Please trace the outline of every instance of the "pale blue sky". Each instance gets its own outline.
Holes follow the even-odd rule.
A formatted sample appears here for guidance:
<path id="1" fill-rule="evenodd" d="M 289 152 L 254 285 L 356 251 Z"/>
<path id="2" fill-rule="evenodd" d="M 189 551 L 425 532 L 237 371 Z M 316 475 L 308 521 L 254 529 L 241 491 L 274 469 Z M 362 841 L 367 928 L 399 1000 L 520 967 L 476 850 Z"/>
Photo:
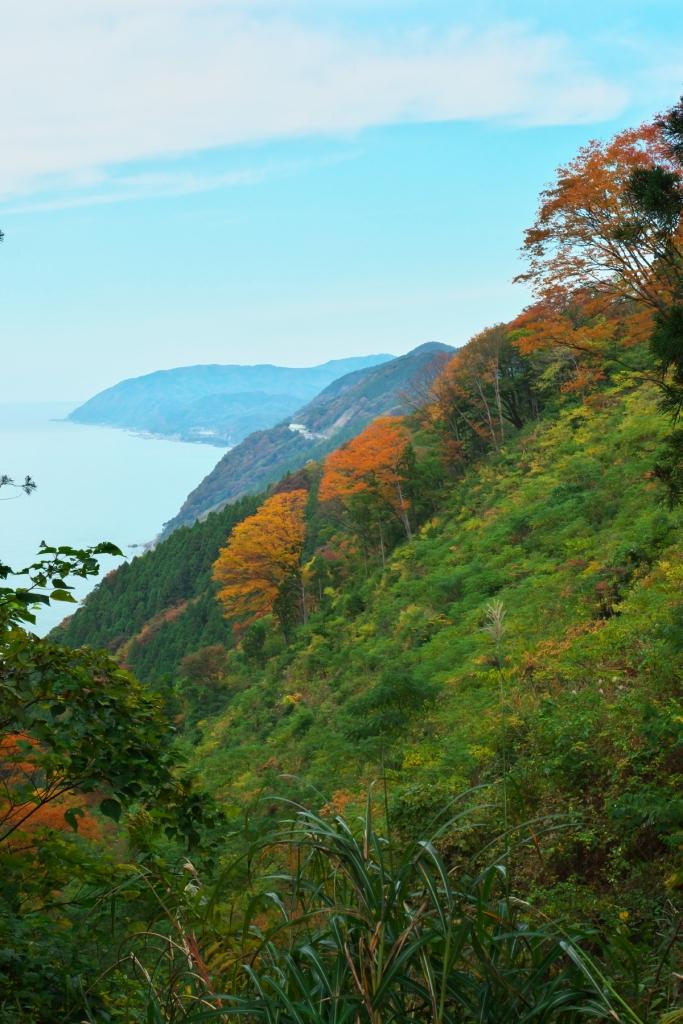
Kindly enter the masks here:
<path id="1" fill-rule="evenodd" d="M 460 345 L 476 330 L 514 314 L 527 300 L 523 289 L 512 285 L 523 228 L 531 221 L 539 189 L 582 142 L 639 121 L 675 101 L 683 86 L 683 11 L 679 0 L 562 0 L 464 3 L 435 0 L 64 0 L 22 0 L 2 13 L 0 225 L 7 235 L 0 256 L 3 345 L 3 399 L 82 399 L 124 377 L 193 362 L 275 362 L 297 366 L 353 354 L 405 351 L 429 339 Z"/>

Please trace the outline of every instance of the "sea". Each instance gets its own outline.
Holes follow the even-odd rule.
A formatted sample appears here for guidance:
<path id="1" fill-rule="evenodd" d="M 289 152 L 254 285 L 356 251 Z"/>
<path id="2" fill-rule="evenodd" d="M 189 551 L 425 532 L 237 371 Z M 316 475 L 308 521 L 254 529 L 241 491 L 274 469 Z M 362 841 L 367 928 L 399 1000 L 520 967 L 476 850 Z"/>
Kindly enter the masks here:
<path id="1" fill-rule="evenodd" d="M 213 467 L 224 452 L 215 446 L 139 436 L 119 429 L 77 424 L 64 419 L 77 403 L 55 402 L 18 404 L 0 402 L 0 473 L 21 481 L 28 473 L 38 486 L 28 495 L 0 487 L 0 561 L 17 569 L 32 563 L 42 540 L 51 546 L 67 545 L 80 548 L 111 540 L 130 558 L 141 554 L 159 533 L 163 524 L 176 514 L 187 495 Z M 59 602 L 40 610 L 33 631 L 43 636 L 78 606 Z M 76 582 L 74 594 L 80 602 L 96 584 L 98 579 Z M 102 575 L 121 563 L 121 559 L 108 556 L 101 558 Z"/>

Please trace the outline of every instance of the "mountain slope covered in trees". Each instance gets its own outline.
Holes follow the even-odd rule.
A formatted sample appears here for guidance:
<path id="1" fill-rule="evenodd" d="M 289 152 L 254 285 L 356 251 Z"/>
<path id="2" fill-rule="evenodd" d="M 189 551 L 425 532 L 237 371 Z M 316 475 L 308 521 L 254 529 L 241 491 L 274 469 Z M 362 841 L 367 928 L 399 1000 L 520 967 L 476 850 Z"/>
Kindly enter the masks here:
<path id="1" fill-rule="evenodd" d="M 255 433 L 222 457 L 216 466 L 189 496 L 176 517 L 167 524 L 161 536 L 166 536 L 180 525 L 188 524 L 244 494 L 258 492 L 287 472 L 299 469 L 309 460 L 318 459 L 358 432 L 377 415 L 405 413 L 425 399 L 430 383 L 453 350 L 449 346 L 428 342 L 404 355 L 375 367 L 355 371 L 335 381 L 289 419 L 268 430 Z"/>
<path id="2" fill-rule="evenodd" d="M 237 444 L 252 431 L 267 428 L 289 414 L 335 380 L 351 372 L 380 364 L 393 358 L 387 354 L 333 360 L 318 366 L 297 368 L 269 365 L 198 365 L 159 371 L 123 381 L 97 394 L 70 413 L 68 418 L 75 422 L 112 426 L 192 441 L 201 441 L 222 446 Z"/>
<path id="3" fill-rule="evenodd" d="M 683 664 L 681 513 L 665 509 L 651 469 L 666 433 L 651 386 L 618 381 L 583 401 L 572 396 L 469 469 L 456 485 L 445 488 L 411 542 L 387 523 L 385 568 L 377 535 L 370 538 L 366 571 L 346 547 L 338 521 L 324 521 L 314 496 L 319 476 L 312 470 L 298 481 L 311 495 L 306 516 L 310 543 L 303 557 L 312 594 L 308 619 L 287 643 L 273 617 L 197 645 L 188 606 L 148 622 L 119 651 L 143 676 L 159 683 L 177 680 L 179 698 L 193 730 L 194 759 L 207 788 L 236 812 L 265 789 L 305 800 L 318 791 L 321 806 L 360 812 L 370 782 L 382 775 L 390 781 L 389 815 L 396 829 L 410 837 L 465 791 L 473 825 L 443 836 L 452 857 L 466 857 L 501 825 L 500 776 L 507 771 L 507 815 L 512 829 L 535 820 L 544 834 L 542 858 L 528 848 L 517 865 L 542 904 L 569 919 L 578 906 L 606 927 L 619 927 L 620 913 L 640 922 L 632 940 L 653 942 L 652 899 L 664 921 L 682 811 L 678 796 L 681 723 L 675 705 Z M 106 640 L 105 615 L 118 598 L 104 583 L 61 635 L 70 642 Z M 180 531 L 136 563 L 171 569 L 171 551 L 218 530 L 221 515 L 250 513 L 258 501 L 210 516 L 205 522 Z M 502 628 L 498 639 L 487 628 L 487 612 L 499 602 Z M 217 604 L 205 557 L 199 590 Z M 425 459 L 425 437 L 415 439 Z"/>
<path id="4" fill-rule="evenodd" d="M 103 578 L 77 613 L 64 621 L 54 634 L 73 646 L 87 644 L 117 652 L 126 647 L 128 664 L 145 680 L 159 682 L 177 670 L 184 655 L 204 645 L 230 642 L 231 629 L 219 610 L 211 580 L 211 570 L 221 546 L 235 524 L 256 510 L 261 500 L 258 496 L 249 496 L 208 517 L 204 522 L 177 532 L 156 548 L 123 564 Z"/>

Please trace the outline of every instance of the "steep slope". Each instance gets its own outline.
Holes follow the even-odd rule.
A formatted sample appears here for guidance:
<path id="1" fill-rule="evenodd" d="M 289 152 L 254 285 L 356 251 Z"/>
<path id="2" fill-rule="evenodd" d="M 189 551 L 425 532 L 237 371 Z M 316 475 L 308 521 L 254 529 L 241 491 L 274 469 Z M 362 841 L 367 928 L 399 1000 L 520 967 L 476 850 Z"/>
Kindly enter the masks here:
<path id="1" fill-rule="evenodd" d="M 512 824 L 535 821 L 544 849 L 519 852 L 528 891 L 554 886 L 555 908 L 571 913 L 582 903 L 584 912 L 618 925 L 617 911 L 636 917 L 667 905 L 666 877 L 673 868 L 677 832 L 683 824 L 680 796 L 682 724 L 677 698 L 683 669 L 683 552 L 680 539 L 681 513 L 665 510 L 649 473 L 664 428 L 652 390 L 616 388 L 591 408 L 573 405 L 551 420 L 530 425 L 500 453 L 488 456 L 451 490 L 442 508 L 413 541 L 397 548 L 384 570 L 328 592 L 327 602 L 288 648 L 267 647 L 264 667 L 251 649 L 229 654 L 224 687 L 225 713 L 204 723 L 205 740 L 195 753 L 207 786 L 235 805 L 286 784 L 294 798 L 328 800 L 327 811 L 361 809 L 371 782 L 384 774 L 389 784 L 391 821 L 404 835 L 418 835 L 463 792 L 473 816 L 442 838 L 453 859 L 465 858 L 503 824 L 499 777 L 507 770 L 507 813 Z M 499 600 L 505 612 L 500 649 L 484 629 L 486 608 Z"/>
<path id="2" fill-rule="evenodd" d="M 319 784 L 332 774 L 342 785 L 351 783 L 361 761 L 379 756 L 379 748 L 399 754 L 410 735 L 420 750 L 427 719 L 404 708 L 405 731 L 389 727 L 391 694 L 376 703 L 376 717 L 367 715 L 374 702 L 367 699 L 389 665 L 437 688 L 434 710 L 437 720 L 450 710 L 463 716 L 456 741 L 439 727 L 443 744 L 468 747 L 468 736 L 490 727 L 476 720 L 482 706 L 497 701 L 489 657 L 491 642 L 481 630 L 485 607 L 494 598 L 502 601 L 507 611 L 505 649 L 519 676 L 510 673 L 509 683 L 556 692 L 556 683 L 543 673 L 562 664 L 582 689 L 614 684 L 596 669 L 603 633 L 619 638 L 625 607 L 657 581 L 666 590 L 669 569 L 672 595 L 680 552 L 681 510 L 667 511 L 649 477 L 654 454 L 666 426 L 656 409 L 655 393 L 644 388 L 608 391 L 597 410 L 573 405 L 556 417 L 528 427 L 500 453 L 488 455 L 447 493 L 444 505 L 413 541 L 397 547 L 385 570 L 332 594 L 325 615 L 305 629 L 284 663 L 275 661 L 263 677 L 283 693 L 300 690 L 302 707 L 316 711 L 303 734 L 292 730 L 285 715 L 268 739 L 287 771 L 304 752 L 309 776 Z M 651 627 L 662 643 L 647 652 L 648 640 L 622 655 L 624 662 L 653 661 L 663 678 L 671 678 L 676 665 L 661 660 L 667 644 L 683 655 L 683 608 L 678 604 L 678 631 L 668 635 L 654 596 Z M 354 752 L 336 750 L 330 736 L 343 737 L 350 704 L 357 696 L 365 705 L 363 730 L 367 741 Z M 269 690 L 245 691 L 244 700 L 264 708 L 274 695 Z M 220 749 L 221 773 L 238 754 L 234 732 L 230 749 Z M 476 703 L 470 718 L 462 699 L 470 687 Z M 621 684 L 630 673 L 617 667 L 620 655 L 609 647 Z M 238 720 L 242 695 L 231 706 L 229 721 Z M 250 734 L 254 722 L 245 718 L 240 727 Z M 583 667 L 580 660 L 592 646 L 594 653 Z M 462 754 L 462 764 L 473 767 L 476 760 Z"/>
<path id="3" fill-rule="evenodd" d="M 223 446 L 237 444 L 252 431 L 272 425 L 318 393 L 324 387 L 349 372 L 378 365 L 393 358 L 383 354 L 329 361 L 319 366 L 296 368 L 269 365 L 199 365 L 160 371 L 123 381 L 99 393 L 73 411 L 68 418 L 75 422 L 113 426 L 194 441 L 203 441 Z"/>
<path id="4" fill-rule="evenodd" d="M 615 928 L 629 915 L 644 922 L 635 941 L 649 943 L 655 916 L 667 913 L 667 889 L 683 808 L 676 791 L 680 786 L 681 715 L 677 700 L 683 668 L 683 552 L 680 541 L 681 512 L 664 509 L 650 469 L 667 427 L 649 386 L 616 385 L 584 404 L 570 399 L 470 468 L 462 479 L 444 490 L 440 509 L 411 542 L 396 547 L 386 564 L 328 585 L 315 612 L 287 647 L 272 622 L 259 634 L 245 636 L 241 648 L 224 651 L 218 682 L 199 667 L 200 684 L 182 679 L 181 658 L 209 644 L 231 645 L 228 625 L 201 634 L 206 608 L 215 607 L 209 565 L 232 524 L 252 511 L 259 499 L 246 499 L 173 536 L 100 586 L 61 632 L 67 643 L 110 642 L 146 680 L 179 679 L 201 714 L 224 708 L 194 734 L 192 752 L 207 787 L 233 807 L 248 803 L 260 793 L 288 789 L 289 795 L 352 814 L 365 801 L 368 784 L 383 774 L 389 783 L 390 819 L 402 836 L 416 836 L 463 792 L 470 807 L 466 824 L 447 833 L 442 840 L 452 859 L 465 859 L 502 828 L 501 773 L 506 773 L 507 815 L 514 828 L 531 821 L 543 844 L 520 848 L 517 861 L 528 891 L 557 916 L 580 910 Z M 483 628 L 490 603 L 500 601 L 505 614 L 500 648 Z M 117 632 L 131 608 L 136 634 Z M 176 605 L 160 615 L 159 589 Z M 197 583 L 181 583 L 186 569 Z"/>
<path id="5" fill-rule="evenodd" d="M 375 367 L 355 371 L 333 382 L 315 398 L 285 421 L 268 430 L 255 433 L 222 457 L 214 469 L 189 496 L 176 517 L 165 525 L 162 536 L 167 536 L 179 526 L 188 524 L 244 494 L 260 491 L 287 472 L 298 469 L 311 459 L 316 460 L 357 433 L 378 415 L 405 413 L 423 401 L 429 384 L 454 351 L 449 346 L 428 342 L 405 355 Z"/>
<path id="6" fill-rule="evenodd" d="M 65 619 L 53 632 L 53 636 L 73 647 L 85 644 L 119 653 L 127 647 L 127 660 L 145 681 L 158 682 L 177 668 L 183 656 L 202 646 L 230 642 L 231 632 L 220 611 L 211 581 L 211 567 L 233 526 L 255 511 L 261 499 L 257 496 L 248 496 L 189 528 L 183 528 L 157 547 L 126 562 L 103 578 L 75 614 Z M 130 648 L 130 641 L 137 635 L 143 635 L 143 642 Z"/>

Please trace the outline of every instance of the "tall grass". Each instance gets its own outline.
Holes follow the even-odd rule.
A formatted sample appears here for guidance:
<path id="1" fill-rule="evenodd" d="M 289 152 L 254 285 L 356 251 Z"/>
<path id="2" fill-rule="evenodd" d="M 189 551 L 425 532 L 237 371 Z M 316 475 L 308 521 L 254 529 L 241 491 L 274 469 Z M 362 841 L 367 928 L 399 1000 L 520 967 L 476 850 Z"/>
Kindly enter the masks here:
<path id="1" fill-rule="evenodd" d="M 174 963 L 166 990 L 147 968 L 147 1021 L 154 1024 L 238 1019 L 255 1024 L 398 1024 L 402 1022 L 510 1024 L 609 1020 L 640 1024 L 640 1019 L 620 998 L 606 978 L 572 938 L 562 933 L 512 894 L 504 862 L 494 862 L 470 873 L 448 871 L 434 840 L 421 840 L 402 852 L 375 828 L 371 798 L 357 828 L 340 816 L 329 818 L 292 804 L 290 817 L 250 854 L 262 865 L 266 857 L 271 868 L 255 878 L 252 889 L 227 904 L 218 892 L 201 896 L 203 922 L 190 927 L 171 913 L 173 937 L 155 967 L 161 978 L 164 957 Z"/>

